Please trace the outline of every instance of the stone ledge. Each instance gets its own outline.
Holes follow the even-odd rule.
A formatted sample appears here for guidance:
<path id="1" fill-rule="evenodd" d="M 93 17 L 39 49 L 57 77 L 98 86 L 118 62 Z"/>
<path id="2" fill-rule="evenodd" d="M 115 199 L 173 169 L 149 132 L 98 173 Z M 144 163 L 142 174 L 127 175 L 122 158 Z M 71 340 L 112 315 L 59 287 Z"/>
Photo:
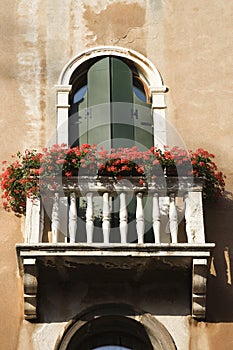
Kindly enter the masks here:
<path id="1" fill-rule="evenodd" d="M 120 256 L 150 257 L 151 256 L 175 256 L 196 257 L 194 258 L 203 257 L 209 257 L 211 252 L 216 245 L 213 243 L 194 244 L 184 243 L 173 244 L 171 243 L 153 244 L 154 243 L 137 244 L 132 243 L 126 244 L 121 244 L 111 243 L 113 244 L 95 243 L 90 244 L 82 243 L 77 243 L 73 244 L 67 243 L 39 243 L 37 244 L 17 244 L 16 247 L 19 256 L 23 258 L 34 258 L 40 256 L 60 256 L 64 255 L 81 256 Z"/>

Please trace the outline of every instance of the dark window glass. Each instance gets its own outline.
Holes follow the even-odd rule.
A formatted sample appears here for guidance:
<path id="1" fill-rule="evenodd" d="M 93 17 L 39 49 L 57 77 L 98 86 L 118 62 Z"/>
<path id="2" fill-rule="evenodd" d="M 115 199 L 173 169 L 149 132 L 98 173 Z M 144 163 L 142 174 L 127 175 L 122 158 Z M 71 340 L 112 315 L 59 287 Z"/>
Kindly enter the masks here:
<path id="1" fill-rule="evenodd" d="M 91 321 L 82 326 L 73 336 L 69 342 L 66 350 L 152 350 L 153 348 L 149 338 L 143 326 L 134 320 L 126 317 L 118 316 L 104 316 Z"/>
<path id="2" fill-rule="evenodd" d="M 132 350 L 132 349 L 121 346 L 109 345 L 105 346 L 101 346 L 96 348 L 93 348 L 93 350 Z"/>

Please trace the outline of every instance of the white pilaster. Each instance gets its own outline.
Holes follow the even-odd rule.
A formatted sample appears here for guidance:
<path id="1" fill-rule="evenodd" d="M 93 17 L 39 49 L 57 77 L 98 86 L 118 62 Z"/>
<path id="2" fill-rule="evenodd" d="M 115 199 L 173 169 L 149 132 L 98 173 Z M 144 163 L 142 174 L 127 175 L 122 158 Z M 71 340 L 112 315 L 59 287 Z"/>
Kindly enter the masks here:
<path id="1" fill-rule="evenodd" d="M 26 215 L 25 236 L 25 242 L 28 243 L 38 243 L 42 242 L 42 238 L 44 225 L 44 210 L 40 199 L 39 198 L 35 198 L 33 199 L 27 198 L 26 209 Z"/>
<path id="2" fill-rule="evenodd" d="M 165 103 L 165 96 L 164 96 L 167 91 L 168 90 L 166 86 L 162 86 L 158 87 L 150 87 L 150 91 L 152 103 L 152 110 L 154 129 L 154 145 L 159 147 L 163 146 L 167 144 L 166 125 L 166 118 L 165 111 L 167 107 Z"/>
<path id="3" fill-rule="evenodd" d="M 203 213 L 202 196 L 202 192 L 200 191 L 190 191 L 186 194 L 185 199 L 185 210 L 186 230 L 188 243 L 205 243 L 204 220 Z"/>
<path id="4" fill-rule="evenodd" d="M 62 143 L 68 144 L 68 115 L 70 106 L 69 103 L 69 94 L 71 90 L 72 86 L 73 85 L 58 85 L 57 87 L 56 85 L 57 93 L 57 106 L 56 104 L 57 112 L 57 143 L 61 144 Z"/>

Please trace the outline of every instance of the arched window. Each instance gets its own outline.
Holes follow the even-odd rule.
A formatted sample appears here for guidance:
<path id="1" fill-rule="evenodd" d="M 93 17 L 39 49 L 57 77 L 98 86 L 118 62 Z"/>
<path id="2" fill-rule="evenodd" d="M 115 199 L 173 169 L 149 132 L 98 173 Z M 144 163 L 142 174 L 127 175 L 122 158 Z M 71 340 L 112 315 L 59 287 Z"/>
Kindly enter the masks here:
<path id="1" fill-rule="evenodd" d="M 120 47 L 103 46 L 90 49 L 73 58 L 64 68 L 60 75 L 57 87 L 57 143 L 75 144 L 84 142 L 102 144 L 107 147 L 141 145 L 147 148 L 153 143 L 162 145 L 167 144 L 166 137 L 165 109 L 164 94 L 167 90 L 157 69 L 147 58 L 135 51 Z"/>
<path id="2" fill-rule="evenodd" d="M 137 146 L 139 150 L 145 150 L 154 145 L 167 145 L 166 138 L 165 111 L 164 94 L 167 90 L 157 69 L 147 58 L 135 51 L 124 48 L 104 46 L 90 49 L 73 58 L 64 68 L 60 75 L 57 87 L 57 143 L 64 143 L 73 146 L 80 145 L 84 143 L 95 144 L 109 150 L 112 148 Z M 136 203 L 135 198 L 128 199 L 128 235 L 130 243 L 135 241 L 135 230 L 134 226 L 136 212 L 135 207 Z M 111 213 L 117 213 L 111 217 L 111 225 L 118 228 L 118 217 L 119 197 L 111 199 Z M 97 196 L 94 200 L 94 216 L 97 223 L 95 228 L 101 224 L 97 218 L 103 209 Z M 86 201 L 79 198 L 78 209 L 86 206 Z M 119 234 L 113 238 L 113 242 L 118 242 Z M 79 237 L 80 242 L 85 241 L 85 237 Z M 100 240 L 95 233 L 96 242 Z M 80 218 L 82 213 L 81 209 Z"/>
<path id="3" fill-rule="evenodd" d="M 86 143 L 93 144 L 104 144 L 106 148 L 117 147 L 129 147 L 136 144 L 139 148 L 142 147 L 150 148 L 153 144 L 153 125 L 151 105 L 146 86 L 146 80 L 134 65 L 128 60 L 124 58 L 118 58 L 114 56 L 106 56 L 97 59 L 93 59 L 79 66 L 73 73 L 70 80 L 72 87 L 69 103 L 71 107 L 69 113 L 69 144 L 74 145 Z"/>
<path id="4" fill-rule="evenodd" d="M 167 329 L 153 316 L 148 313 L 143 312 L 138 310 L 135 314 L 134 310 L 126 305 L 111 304 L 103 306 L 94 306 L 86 312 L 79 315 L 78 320 L 69 327 L 57 344 L 56 350 L 143 350 L 177 350 L 174 341 Z M 141 315 L 138 320 L 137 315 Z"/>

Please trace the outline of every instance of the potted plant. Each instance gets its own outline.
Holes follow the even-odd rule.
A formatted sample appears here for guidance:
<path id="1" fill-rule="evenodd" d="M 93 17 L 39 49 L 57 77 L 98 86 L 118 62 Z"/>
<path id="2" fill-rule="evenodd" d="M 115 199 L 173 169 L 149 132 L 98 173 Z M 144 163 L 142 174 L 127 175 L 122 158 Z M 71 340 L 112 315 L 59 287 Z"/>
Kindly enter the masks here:
<path id="1" fill-rule="evenodd" d="M 39 181 L 40 165 L 40 161 L 42 154 L 34 150 L 31 151 L 27 150 L 23 153 L 18 152 L 16 155 L 12 155 L 12 161 L 8 162 L 4 161 L 2 162 L 3 166 L 1 177 L 1 188 L 3 192 L 2 196 L 3 200 L 3 206 L 6 210 L 10 210 L 14 211 L 17 215 L 24 214 L 26 207 L 26 197 L 32 198 L 37 197 L 39 193 Z"/>
<path id="2" fill-rule="evenodd" d="M 115 180 L 119 180 L 123 178 L 138 178 L 138 185 L 143 185 L 145 181 L 144 179 L 145 175 L 145 162 L 146 156 L 145 152 L 140 152 L 135 145 L 134 147 L 130 148 L 122 148 L 112 149 L 108 152 L 102 148 L 97 154 L 98 164 L 98 176 L 109 176 L 115 178 Z"/>
<path id="3" fill-rule="evenodd" d="M 220 171 L 218 171 L 217 166 L 213 160 L 215 158 L 214 154 L 210 153 L 202 148 L 199 148 L 195 151 L 190 151 L 191 164 L 192 164 L 194 176 L 199 177 L 203 177 L 205 180 L 203 191 L 203 195 L 204 199 L 215 200 L 221 196 L 222 196 L 225 188 L 225 175 Z"/>
<path id="4" fill-rule="evenodd" d="M 96 146 L 94 145 L 85 144 L 72 148 L 69 147 L 65 144 L 57 145 L 59 144 L 55 144 L 48 148 L 44 148 L 40 161 L 41 165 L 40 170 L 40 174 L 41 178 L 45 177 L 49 177 L 53 179 L 57 176 L 63 176 L 68 177 L 77 176 L 82 169 L 84 174 L 91 175 L 96 174 L 97 161 L 96 160 Z"/>

